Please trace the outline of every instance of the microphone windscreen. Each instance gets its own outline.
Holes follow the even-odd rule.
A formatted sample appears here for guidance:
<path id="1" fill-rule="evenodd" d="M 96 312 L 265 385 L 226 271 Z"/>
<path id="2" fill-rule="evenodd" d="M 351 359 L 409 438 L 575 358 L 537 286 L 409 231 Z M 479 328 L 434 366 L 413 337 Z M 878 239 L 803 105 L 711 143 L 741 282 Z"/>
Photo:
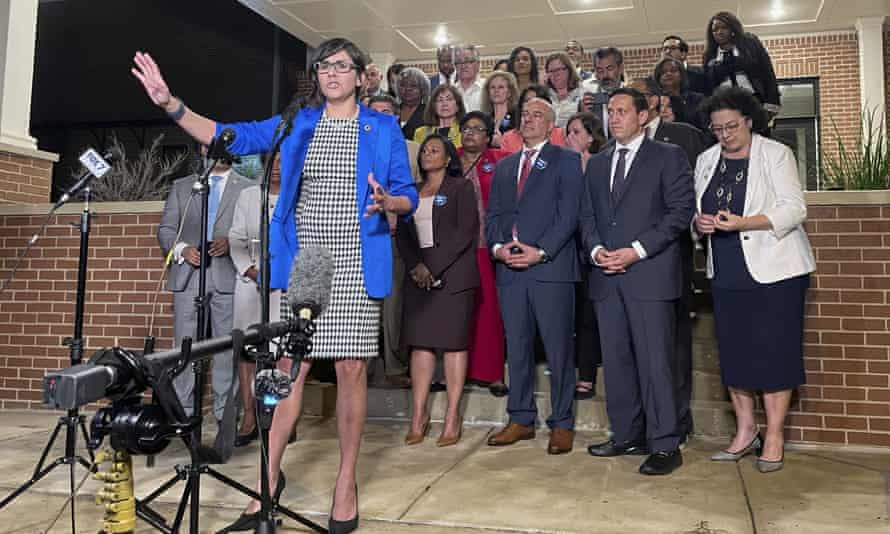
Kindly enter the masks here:
<path id="1" fill-rule="evenodd" d="M 327 307 L 330 300 L 333 271 L 333 259 L 330 252 L 325 247 L 311 246 L 301 247 L 291 269 L 287 292 L 287 298 L 290 305 L 295 311 L 304 304 L 311 303 L 318 306 L 318 312 L 314 315 L 319 316 Z"/>

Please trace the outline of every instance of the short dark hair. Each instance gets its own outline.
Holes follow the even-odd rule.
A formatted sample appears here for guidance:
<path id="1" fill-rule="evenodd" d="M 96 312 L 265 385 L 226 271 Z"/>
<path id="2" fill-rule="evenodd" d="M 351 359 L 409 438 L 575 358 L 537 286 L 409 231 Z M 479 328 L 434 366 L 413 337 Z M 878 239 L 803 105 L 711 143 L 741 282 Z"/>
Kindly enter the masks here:
<path id="1" fill-rule="evenodd" d="M 616 96 L 625 95 L 631 97 L 633 102 L 633 105 L 637 113 L 644 112 L 648 112 L 649 109 L 647 100 L 643 93 L 635 89 L 628 87 L 621 87 L 612 91 L 609 95 L 610 100 Z"/>
<path id="2" fill-rule="evenodd" d="M 494 122 L 492 116 L 481 111 L 475 110 L 468 113 L 460 120 L 459 125 L 462 130 L 467 122 L 472 119 L 476 119 L 483 122 L 490 142 L 494 134 Z"/>
<path id="3" fill-rule="evenodd" d="M 396 99 L 388 94 L 379 94 L 369 98 L 368 103 L 368 107 L 375 103 L 384 103 L 390 105 L 395 113 L 397 113 L 399 109 Z"/>
<path id="4" fill-rule="evenodd" d="M 449 159 L 446 169 L 446 176 L 460 177 L 463 173 L 462 165 L 456 149 L 450 139 L 442 135 L 437 132 L 433 132 L 424 139 L 419 146 L 417 158 L 417 164 L 418 174 L 420 178 L 420 184 L 418 184 L 418 190 L 427 180 L 426 172 L 423 168 L 422 163 L 422 156 L 424 147 L 432 140 L 438 140 L 442 142 Z"/>
<path id="5" fill-rule="evenodd" d="M 614 57 L 618 65 L 623 65 L 624 60 L 622 52 L 618 48 L 614 47 L 603 47 L 598 49 L 594 53 L 594 64 L 598 60 L 604 59 L 610 56 Z"/>
<path id="6" fill-rule="evenodd" d="M 565 129 L 568 130 L 569 125 L 576 120 L 580 121 L 585 130 L 594 138 L 588 150 L 592 154 L 599 152 L 602 147 L 606 144 L 606 140 L 604 134 L 602 122 L 598 116 L 594 113 L 586 112 L 578 112 L 571 116 L 567 122 Z"/>
<path id="7" fill-rule="evenodd" d="M 688 53 L 689 47 L 687 42 L 682 38 L 676 35 L 667 35 L 663 40 L 663 44 L 669 40 L 675 40 L 679 41 L 678 48 L 679 46 L 680 51 L 684 53 Z"/>
<path id="8" fill-rule="evenodd" d="M 371 61 L 369 56 L 348 39 L 338 37 L 326 40 L 320 43 L 314 51 L 309 63 L 311 67 L 311 76 L 313 84 L 312 92 L 309 98 L 309 105 L 314 107 L 319 106 L 324 102 L 324 97 L 320 90 L 320 86 L 318 82 L 318 74 L 315 70 L 314 66 L 317 62 L 322 61 L 331 56 L 341 51 L 345 51 L 356 68 L 357 76 L 362 77 L 366 67 Z M 357 101 L 359 98 L 359 91 L 357 86 L 354 93 Z"/>
<path id="9" fill-rule="evenodd" d="M 507 68 L 509 68 L 510 62 L 508 59 L 504 58 L 499 60 L 494 64 L 492 69 L 493 71 L 497 71 L 499 66 L 503 65 Z"/>
<path id="10" fill-rule="evenodd" d="M 711 113 L 723 110 L 733 110 L 738 112 L 743 116 L 752 120 L 753 129 L 760 132 L 767 123 L 761 102 L 749 90 L 739 87 L 725 87 L 717 90 L 709 97 L 703 101 L 699 108 L 700 112 L 707 115 L 709 123 Z"/>

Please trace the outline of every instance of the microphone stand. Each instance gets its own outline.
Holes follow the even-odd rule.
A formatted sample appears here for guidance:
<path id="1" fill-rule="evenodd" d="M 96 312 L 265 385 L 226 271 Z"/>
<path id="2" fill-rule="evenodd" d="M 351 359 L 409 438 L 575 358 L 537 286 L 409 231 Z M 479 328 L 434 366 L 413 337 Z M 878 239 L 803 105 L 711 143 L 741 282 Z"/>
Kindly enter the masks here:
<path id="1" fill-rule="evenodd" d="M 0 502 L 0 510 L 60 465 L 69 465 L 70 494 L 73 499 L 75 491 L 75 480 L 74 475 L 75 465 L 79 464 L 90 471 L 94 471 L 94 457 L 92 449 L 88 449 L 90 462 L 76 452 L 77 433 L 79 428 L 86 443 L 90 441 L 84 418 L 76 407 L 68 410 L 65 416 L 60 417 L 30 479 L 15 490 Z M 90 210 L 91 190 L 88 182 L 83 190 L 83 206 L 79 226 L 80 235 L 78 272 L 74 319 L 75 319 L 73 336 L 64 340 L 63 344 L 69 347 L 71 367 L 81 364 L 84 348 L 83 330 L 90 228 Z M 45 462 L 63 426 L 65 430 L 65 455 L 57 458 L 48 466 L 44 468 Z M 75 514 L 75 502 L 70 502 L 70 509 L 72 534 L 76 533 Z M 56 210 L 61 204 L 56 204 L 51 212 Z"/>
<path id="2" fill-rule="evenodd" d="M 276 131 L 275 143 L 267 156 L 262 179 L 260 183 L 261 203 L 259 226 L 260 230 L 260 279 L 261 301 L 261 323 L 266 324 L 270 323 L 271 264 L 270 259 L 269 214 L 271 174 L 276 156 L 280 151 L 281 145 L 290 134 L 293 126 L 293 121 L 299 108 L 298 101 L 294 101 L 282 115 L 282 119 Z M 269 449 L 269 433 L 275 410 L 275 403 L 266 404 L 262 398 L 255 396 L 255 406 L 260 433 L 260 515 L 255 534 L 274 534 L 276 530 L 275 512 L 279 511 L 290 518 L 317 532 L 326 533 L 326 529 L 304 517 L 278 505 L 273 498 L 270 486 L 268 461 Z M 256 373 L 276 367 L 276 356 L 271 352 L 269 340 L 263 340 L 256 348 Z M 279 475 L 278 485 L 284 483 Z M 293 365 L 300 365 L 299 361 L 295 360 Z"/>

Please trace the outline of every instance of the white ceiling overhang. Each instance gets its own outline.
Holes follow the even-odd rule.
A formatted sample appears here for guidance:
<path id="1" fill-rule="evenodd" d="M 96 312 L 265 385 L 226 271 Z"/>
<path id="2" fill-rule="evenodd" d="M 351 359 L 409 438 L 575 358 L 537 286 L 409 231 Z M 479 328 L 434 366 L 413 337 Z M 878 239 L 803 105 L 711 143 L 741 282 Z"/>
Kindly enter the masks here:
<path id="1" fill-rule="evenodd" d="M 238 0 L 312 47 L 333 36 L 346 36 L 368 52 L 387 52 L 402 60 L 433 58 L 438 42 L 467 43 L 480 45 L 484 56 L 502 55 L 520 44 L 543 50 L 559 49 L 569 39 L 578 39 L 587 49 L 605 45 L 625 46 L 658 43 L 666 34 L 678 34 L 690 41 L 702 41 L 710 15 L 723 10 L 735 12 L 749 30 L 762 36 L 854 29 L 857 18 L 890 15 L 890 0 L 434 0 Z"/>

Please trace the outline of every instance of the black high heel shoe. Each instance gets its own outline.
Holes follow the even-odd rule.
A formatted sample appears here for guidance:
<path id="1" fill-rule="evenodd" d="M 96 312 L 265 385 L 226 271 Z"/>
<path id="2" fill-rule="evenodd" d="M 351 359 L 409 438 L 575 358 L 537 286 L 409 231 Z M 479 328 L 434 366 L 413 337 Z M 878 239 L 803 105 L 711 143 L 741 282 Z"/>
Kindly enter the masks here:
<path id="1" fill-rule="evenodd" d="M 262 510 L 252 513 L 242 513 L 234 522 L 220 530 L 215 534 L 227 534 L 231 532 L 252 531 L 256 529 L 261 518 Z M 283 492 L 286 485 L 286 480 L 283 472 L 280 472 L 275 492 L 273 498 L 273 507 L 276 507 Z"/>
<path id="2" fill-rule="evenodd" d="M 358 507 L 358 501 L 357 482 L 355 486 L 356 504 L 356 513 L 354 517 L 348 520 L 342 521 L 333 519 L 333 501 L 332 504 L 331 512 L 329 519 L 328 530 L 329 534 L 347 534 L 355 531 L 358 527 L 359 520 Z"/>

